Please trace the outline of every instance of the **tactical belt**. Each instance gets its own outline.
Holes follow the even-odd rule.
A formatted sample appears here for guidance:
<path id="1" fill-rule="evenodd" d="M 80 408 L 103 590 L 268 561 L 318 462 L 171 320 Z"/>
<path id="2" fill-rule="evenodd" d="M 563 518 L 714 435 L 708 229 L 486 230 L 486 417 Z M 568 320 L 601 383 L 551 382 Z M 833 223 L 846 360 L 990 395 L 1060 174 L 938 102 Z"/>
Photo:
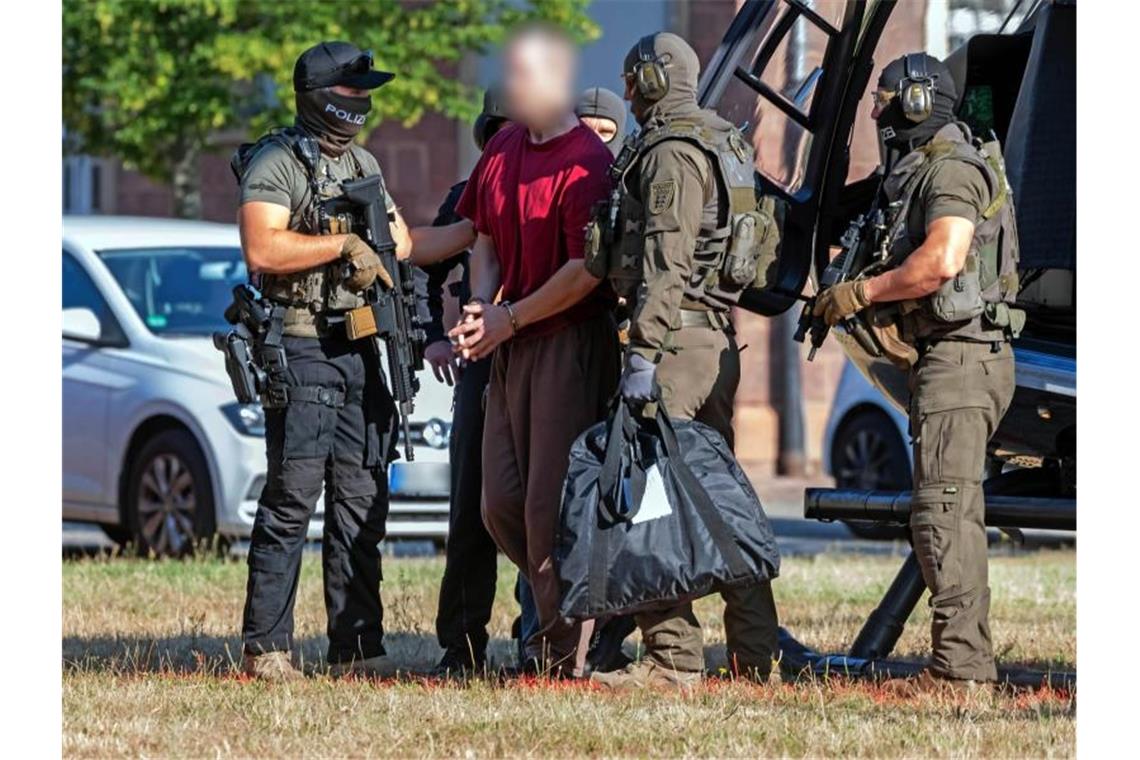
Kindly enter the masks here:
<path id="1" fill-rule="evenodd" d="M 296 386 L 274 385 L 269 388 L 263 396 L 263 406 L 268 409 L 283 408 L 291 403 L 310 403 L 319 404 L 339 409 L 345 405 L 346 394 L 340 390 L 318 386 Z"/>
<path id="2" fill-rule="evenodd" d="M 730 318 L 725 311 L 680 309 L 681 328 L 705 327 L 720 330 L 730 328 L 732 324 Z"/>
<path id="3" fill-rule="evenodd" d="M 1010 336 L 1006 335 L 998 339 L 989 340 L 982 338 L 960 337 L 950 335 L 943 337 L 920 338 L 915 341 L 915 348 L 921 356 L 928 353 L 938 344 L 948 342 L 966 343 L 985 346 L 990 346 L 992 353 L 998 353 L 1002 346 L 1011 342 Z"/>

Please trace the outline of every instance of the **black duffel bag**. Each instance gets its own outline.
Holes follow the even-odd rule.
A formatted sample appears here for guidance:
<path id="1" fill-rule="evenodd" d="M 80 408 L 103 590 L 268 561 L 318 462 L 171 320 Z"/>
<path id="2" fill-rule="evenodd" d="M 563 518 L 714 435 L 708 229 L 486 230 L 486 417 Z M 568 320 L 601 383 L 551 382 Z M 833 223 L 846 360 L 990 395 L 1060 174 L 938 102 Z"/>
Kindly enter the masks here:
<path id="1" fill-rule="evenodd" d="M 695 599 L 726 587 L 754 584 L 778 576 L 779 556 L 775 538 L 755 492 L 721 435 L 704 423 L 670 419 L 659 403 L 655 419 L 636 418 L 621 400 L 610 420 L 591 427 L 573 443 L 563 495 L 554 557 L 561 590 L 560 615 L 570 619 L 588 619 L 605 615 L 636 613 Z"/>

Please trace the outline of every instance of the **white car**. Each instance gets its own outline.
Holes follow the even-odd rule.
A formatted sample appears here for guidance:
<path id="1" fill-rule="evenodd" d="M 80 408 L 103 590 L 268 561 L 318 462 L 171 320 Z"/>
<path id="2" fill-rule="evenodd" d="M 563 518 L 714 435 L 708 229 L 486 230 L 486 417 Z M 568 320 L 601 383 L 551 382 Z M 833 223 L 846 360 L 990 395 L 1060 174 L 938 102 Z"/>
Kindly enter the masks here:
<path id="1" fill-rule="evenodd" d="M 824 433 L 824 444 L 822 448 L 823 470 L 835 477 L 837 488 L 855 488 L 865 490 L 909 490 L 912 477 L 912 453 L 909 444 L 907 416 L 888 401 L 849 360 L 845 362 Z"/>
<path id="2" fill-rule="evenodd" d="M 198 538 L 249 536 L 266 472 L 263 413 L 259 405 L 238 405 L 211 333 L 229 328 L 222 316 L 234 286 L 247 280 L 235 225 L 124 217 L 68 217 L 64 220 L 62 296 L 63 300 L 63 520 L 98 522 L 115 541 L 134 541 L 141 550 L 170 555 L 186 553 Z M 391 508 L 387 535 L 443 540 L 447 531 L 451 391 L 428 372 L 422 374 L 412 428 L 415 462 L 395 462 L 390 469 Z M 308 537 L 321 537 L 323 504 L 318 504 Z"/>

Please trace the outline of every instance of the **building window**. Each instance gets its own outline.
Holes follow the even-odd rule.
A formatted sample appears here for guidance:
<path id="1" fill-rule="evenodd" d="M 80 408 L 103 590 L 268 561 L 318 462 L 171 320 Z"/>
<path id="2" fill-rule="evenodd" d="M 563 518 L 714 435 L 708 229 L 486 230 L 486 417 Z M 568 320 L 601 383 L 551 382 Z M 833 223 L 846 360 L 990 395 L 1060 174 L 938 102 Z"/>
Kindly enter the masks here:
<path id="1" fill-rule="evenodd" d="M 65 214 L 75 215 L 105 213 L 111 210 L 108 203 L 110 196 L 108 181 L 111 172 L 107 171 L 106 160 L 83 155 L 65 155 L 63 162 L 63 210 Z"/>

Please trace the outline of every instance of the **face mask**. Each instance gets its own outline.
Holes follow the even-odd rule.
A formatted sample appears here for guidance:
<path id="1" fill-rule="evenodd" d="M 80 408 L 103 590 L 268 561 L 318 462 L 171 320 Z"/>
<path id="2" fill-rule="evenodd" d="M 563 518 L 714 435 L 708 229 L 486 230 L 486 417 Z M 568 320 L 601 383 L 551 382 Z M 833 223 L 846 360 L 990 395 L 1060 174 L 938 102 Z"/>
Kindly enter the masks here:
<path id="1" fill-rule="evenodd" d="M 371 108 L 371 96 L 355 97 L 340 95 L 328 87 L 296 93 L 297 123 L 316 137 L 324 152 L 334 157 L 341 155 L 361 129 Z"/>

